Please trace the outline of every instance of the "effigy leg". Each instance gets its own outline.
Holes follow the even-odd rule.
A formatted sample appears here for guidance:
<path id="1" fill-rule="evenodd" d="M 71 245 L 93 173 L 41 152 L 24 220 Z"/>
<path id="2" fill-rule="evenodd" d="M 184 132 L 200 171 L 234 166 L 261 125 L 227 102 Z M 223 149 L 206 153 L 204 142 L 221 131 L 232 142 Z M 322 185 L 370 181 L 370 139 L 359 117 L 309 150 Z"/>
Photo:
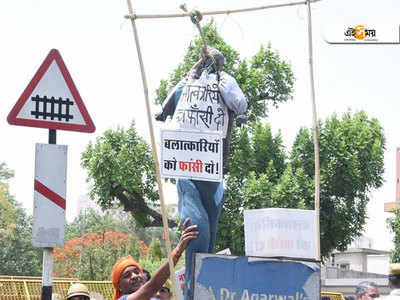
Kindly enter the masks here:
<path id="1" fill-rule="evenodd" d="M 189 300 L 191 291 L 191 276 L 192 254 L 202 252 L 208 252 L 210 241 L 210 229 L 208 215 L 204 207 L 203 206 L 201 196 L 195 185 L 191 180 L 183 179 L 179 179 L 177 184 L 178 194 L 178 205 L 179 215 L 182 222 L 187 218 L 191 219 L 188 226 L 194 224 L 198 225 L 199 234 L 197 238 L 190 241 L 186 249 L 185 256 L 185 280 L 184 295 L 185 300 Z"/>
<path id="2" fill-rule="evenodd" d="M 203 206 L 206 211 L 208 215 L 210 232 L 210 240 L 208 249 L 207 253 L 215 253 L 215 247 L 217 230 L 219 217 L 222 209 L 224 197 L 224 190 L 222 182 L 218 182 L 198 181 L 192 180 L 200 194 Z"/>

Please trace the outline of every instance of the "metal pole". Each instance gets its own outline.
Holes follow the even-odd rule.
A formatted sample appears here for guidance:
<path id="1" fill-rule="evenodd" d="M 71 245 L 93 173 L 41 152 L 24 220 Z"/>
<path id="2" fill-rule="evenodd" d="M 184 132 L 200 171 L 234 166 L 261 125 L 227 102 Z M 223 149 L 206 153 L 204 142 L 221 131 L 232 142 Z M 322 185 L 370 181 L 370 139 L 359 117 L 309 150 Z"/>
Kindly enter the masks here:
<path id="1" fill-rule="evenodd" d="M 170 271 L 170 276 L 172 283 L 173 294 L 178 296 L 177 288 L 174 271 L 174 267 L 172 255 L 171 245 L 169 233 L 168 221 L 163 191 L 160 173 L 160 169 L 156 146 L 154 135 L 154 132 L 151 114 L 150 102 L 148 92 L 147 80 L 146 79 L 143 61 L 139 42 L 138 35 L 134 18 L 131 18 L 131 21 L 135 40 L 138 57 L 140 65 L 143 87 L 145 99 L 147 116 L 148 123 L 151 139 L 152 149 L 152 153 L 155 165 L 158 188 L 160 199 L 164 232 L 166 240 L 168 259 Z M 127 0 L 128 7 L 130 15 L 133 15 L 133 11 L 131 1 Z"/>
<path id="2" fill-rule="evenodd" d="M 43 258 L 42 281 L 42 289 L 41 300 L 51 300 L 52 298 L 52 283 L 53 263 L 54 259 L 53 258 L 53 248 L 43 248 Z M 56 144 L 56 130 L 54 129 L 49 129 L 49 134 L 48 141 L 49 139 L 49 144 Z"/>
<path id="3" fill-rule="evenodd" d="M 49 144 L 56 144 L 56 130 L 54 129 L 49 129 Z"/>
<path id="4" fill-rule="evenodd" d="M 81 227 L 81 249 L 79 259 L 79 275 L 81 279 L 83 267 L 82 265 L 82 261 L 84 249 L 84 239 L 86 223 L 86 207 L 84 210 L 83 224 Z"/>
<path id="5" fill-rule="evenodd" d="M 53 248 L 43 248 L 43 261 L 42 282 L 42 291 L 41 300 L 51 300 L 52 298 L 52 283 L 53 261 Z"/>
<path id="6" fill-rule="evenodd" d="M 319 153 L 318 132 L 317 115 L 316 111 L 315 90 L 314 78 L 313 67 L 313 59 L 312 36 L 312 28 L 311 11 L 310 0 L 307 0 L 308 16 L 308 37 L 309 53 L 310 75 L 311 90 L 312 102 L 313 124 L 314 155 L 315 163 L 315 207 L 314 207 L 316 214 L 316 233 L 317 237 L 316 241 L 317 245 L 317 250 L 316 256 L 319 261 L 321 257 L 320 250 L 320 168 Z"/>

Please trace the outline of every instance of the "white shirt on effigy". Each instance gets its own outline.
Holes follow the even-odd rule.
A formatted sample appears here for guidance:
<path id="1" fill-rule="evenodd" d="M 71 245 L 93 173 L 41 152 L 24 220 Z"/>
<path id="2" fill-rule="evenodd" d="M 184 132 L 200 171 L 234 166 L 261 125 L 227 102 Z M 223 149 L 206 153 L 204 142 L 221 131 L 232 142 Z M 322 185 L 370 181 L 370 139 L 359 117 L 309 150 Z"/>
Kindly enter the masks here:
<path id="1" fill-rule="evenodd" d="M 228 109 L 223 100 L 218 84 L 216 73 L 208 74 L 205 70 L 198 79 L 192 78 L 187 81 L 181 95 L 172 120 L 172 127 L 176 129 L 183 129 L 200 131 L 205 132 L 220 132 L 225 138 L 226 136 L 228 124 Z"/>

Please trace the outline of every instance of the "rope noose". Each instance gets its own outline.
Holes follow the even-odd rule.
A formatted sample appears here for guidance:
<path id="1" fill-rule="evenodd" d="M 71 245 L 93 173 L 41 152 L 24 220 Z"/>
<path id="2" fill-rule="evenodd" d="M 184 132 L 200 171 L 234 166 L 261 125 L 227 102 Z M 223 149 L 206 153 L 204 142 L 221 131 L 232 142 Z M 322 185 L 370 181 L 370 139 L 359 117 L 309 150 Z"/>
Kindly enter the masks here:
<path id="1" fill-rule="evenodd" d="M 209 57 L 210 57 L 219 77 L 219 73 L 218 66 L 216 63 L 215 58 L 211 55 L 209 54 L 207 45 L 205 37 L 202 28 L 201 30 L 200 21 L 201 21 L 203 17 L 200 11 L 198 10 L 192 10 L 190 13 L 190 18 L 193 24 L 195 24 L 200 34 L 203 44 L 203 51 L 199 51 L 202 58 L 202 61 L 205 62 L 208 56 Z M 189 13 L 188 8 L 187 10 L 186 4 L 181 4 L 180 7 L 184 12 Z"/>

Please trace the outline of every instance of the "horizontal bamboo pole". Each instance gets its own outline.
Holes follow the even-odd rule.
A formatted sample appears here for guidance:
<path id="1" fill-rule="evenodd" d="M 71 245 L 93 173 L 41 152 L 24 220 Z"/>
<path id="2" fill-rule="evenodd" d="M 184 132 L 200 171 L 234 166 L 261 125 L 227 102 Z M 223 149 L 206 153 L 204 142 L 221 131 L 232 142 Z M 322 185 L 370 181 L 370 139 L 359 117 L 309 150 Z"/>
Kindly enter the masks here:
<path id="1" fill-rule="evenodd" d="M 230 14 L 237 13 L 254 11 L 267 9 L 272 8 L 292 6 L 299 5 L 306 5 L 309 1 L 297 1 L 299 2 L 284 3 L 271 5 L 248 8 L 228 10 L 201 12 L 202 15 L 209 15 Z M 133 14 L 125 15 L 125 18 L 130 19 L 147 19 L 152 18 L 150 19 L 161 18 L 170 18 L 185 17 L 190 16 L 190 12 L 188 13 L 165 14 Z M 310 3 L 318 2 L 322 0 L 311 0 Z"/>

